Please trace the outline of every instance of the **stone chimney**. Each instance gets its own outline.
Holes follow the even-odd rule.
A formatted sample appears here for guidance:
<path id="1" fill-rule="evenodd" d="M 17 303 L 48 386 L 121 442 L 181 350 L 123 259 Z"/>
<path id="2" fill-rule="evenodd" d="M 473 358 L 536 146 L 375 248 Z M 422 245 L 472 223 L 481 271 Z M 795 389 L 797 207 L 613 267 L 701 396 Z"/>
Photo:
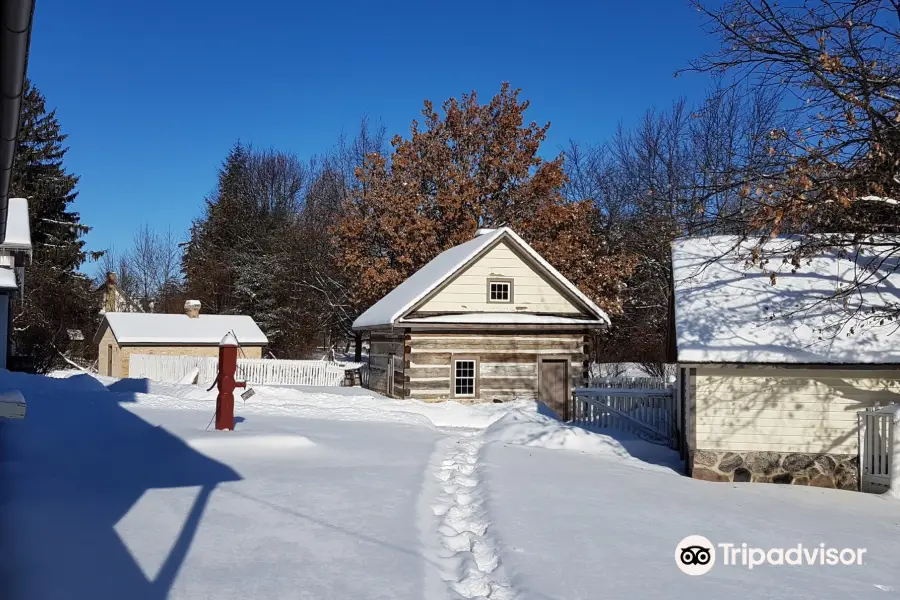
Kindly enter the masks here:
<path id="1" fill-rule="evenodd" d="M 117 284 L 117 280 L 116 273 L 114 272 L 107 272 L 106 275 L 106 282 L 108 286 L 113 284 L 113 286 Z"/>
<path id="2" fill-rule="evenodd" d="M 200 300 L 186 300 L 184 307 L 185 313 L 188 317 L 193 318 L 198 318 L 200 314 L 201 304 Z"/>

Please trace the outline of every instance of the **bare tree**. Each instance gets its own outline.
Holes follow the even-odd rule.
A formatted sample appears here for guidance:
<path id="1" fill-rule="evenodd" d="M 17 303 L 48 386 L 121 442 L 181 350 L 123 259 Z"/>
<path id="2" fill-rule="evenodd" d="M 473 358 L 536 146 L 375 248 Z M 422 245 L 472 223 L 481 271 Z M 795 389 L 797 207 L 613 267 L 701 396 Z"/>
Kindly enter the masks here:
<path id="1" fill-rule="evenodd" d="M 120 252 L 113 248 L 106 250 L 97 262 L 94 280 L 96 285 L 101 285 L 106 279 L 108 273 L 115 273 L 117 286 L 121 292 L 148 312 L 173 312 L 182 309 L 178 301 L 181 297 L 181 248 L 179 238 L 170 227 L 160 234 L 153 230 L 147 224 L 143 224 L 134 234 L 131 247 L 126 252 Z"/>
<path id="2" fill-rule="evenodd" d="M 121 292 L 130 298 L 137 293 L 137 279 L 132 275 L 130 266 L 127 260 L 126 254 L 118 252 L 114 247 L 105 251 L 95 264 L 94 285 L 98 287 L 105 282 L 109 273 L 113 273 L 116 275 L 117 285 Z"/>
<path id="3" fill-rule="evenodd" d="M 625 361 L 659 365 L 664 362 L 670 342 L 669 314 L 671 290 L 670 242 L 679 236 L 718 233 L 739 233 L 748 229 L 754 207 L 740 193 L 748 176 L 774 168 L 766 146 L 758 141 L 760 134 L 779 123 L 778 97 L 766 91 L 716 85 L 696 108 L 690 108 L 684 100 L 676 101 L 667 111 L 649 110 L 635 128 L 620 127 L 607 145 L 592 147 L 571 143 L 566 150 L 567 196 L 592 198 L 599 210 L 597 228 L 606 244 L 627 248 L 641 256 L 636 268 L 628 278 L 622 317 L 617 318 L 611 331 L 598 339 L 594 349 L 600 361 Z"/>
<path id="4" fill-rule="evenodd" d="M 745 177 L 738 194 L 753 207 L 746 232 L 761 240 L 782 233 L 804 234 L 786 259 L 792 269 L 802 269 L 806 257 L 836 251 L 862 261 L 855 282 L 840 288 L 830 300 L 863 297 L 861 289 L 881 285 L 896 268 L 900 245 L 896 236 L 877 236 L 900 233 L 900 4 L 895 0 L 822 0 L 784 3 L 767 0 L 731 0 L 714 8 L 695 3 L 707 19 L 708 31 L 719 38 L 721 48 L 691 63 L 692 70 L 733 76 L 734 85 L 751 86 L 757 90 L 776 89 L 786 94 L 782 103 L 791 124 L 758 130 L 756 144 L 765 146 L 770 165 Z M 898 303 L 870 306 L 859 305 L 876 321 L 900 317 Z M 766 244 L 759 243 L 747 257 L 756 266 L 767 264 Z"/>

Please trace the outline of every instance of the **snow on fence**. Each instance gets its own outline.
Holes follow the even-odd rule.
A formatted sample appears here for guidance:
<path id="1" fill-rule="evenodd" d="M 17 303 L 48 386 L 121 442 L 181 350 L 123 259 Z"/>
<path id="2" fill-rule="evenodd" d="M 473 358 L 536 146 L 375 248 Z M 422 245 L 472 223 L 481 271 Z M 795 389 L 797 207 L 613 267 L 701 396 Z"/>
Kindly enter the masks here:
<path id="1" fill-rule="evenodd" d="M 676 397 L 672 388 L 656 387 L 599 387 L 595 388 L 578 388 L 573 392 L 571 420 L 574 424 L 594 429 L 616 429 L 654 442 L 676 447 L 678 442 L 678 431 Z"/>
<path id="2" fill-rule="evenodd" d="M 338 363 L 314 360 L 243 359 L 239 358 L 237 362 L 237 379 L 256 385 L 299 385 L 335 387 L 343 384 L 346 370 L 358 368 L 362 365 L 355 363 Z M 129 369 L 129 376 L 133 378 L 145 378 L 157 381 L 172 383 L 178 382 L 195 369 L 198 371 L 197 381 L 199 385 L 209 386 L 216 380 L 218 360 L 214 357 L 171 356 L 134 354 L 130 356 Z"/>
<path id="3" fill-rule="evenodd" d="M 239 359 L 237 366 L 237 374 L 239 378 L 250 383 L 260 385 L 275 384 L 288 385 L 327 386 L 342 386 L 346 369 L 359 367 L 355 363 L 351 364 L 320 361 L 288 360 Z M 209 381 L 214 380 L 214 372 Z"/>
<path id="4" fill-rule="evenodd" d="M 589 378 L 587 388 L 622 388 L 629 389 L 633 388 L 666 389 L 674 387 L 674 377 L 667 378 L 649 376 L 641 377 L 629 377 L 625 376 L 615 377 L 609 377 L 593 376 Z"/>

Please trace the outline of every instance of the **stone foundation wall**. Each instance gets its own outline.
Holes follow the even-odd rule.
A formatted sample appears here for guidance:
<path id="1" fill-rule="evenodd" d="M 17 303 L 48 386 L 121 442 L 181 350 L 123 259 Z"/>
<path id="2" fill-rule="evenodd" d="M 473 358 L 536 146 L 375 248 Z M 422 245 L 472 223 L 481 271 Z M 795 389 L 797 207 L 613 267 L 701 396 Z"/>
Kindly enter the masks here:
<path id="1" fill-rule="evenodd" d="M 859 468 L 857 455 L 766 452 L 737 452 L 700 449 L 692 452 L 692 474 L 693 478 L 709 481 L 732 482 L 759 482 L 803 485 L 850 490 L 859 490 Z"/>

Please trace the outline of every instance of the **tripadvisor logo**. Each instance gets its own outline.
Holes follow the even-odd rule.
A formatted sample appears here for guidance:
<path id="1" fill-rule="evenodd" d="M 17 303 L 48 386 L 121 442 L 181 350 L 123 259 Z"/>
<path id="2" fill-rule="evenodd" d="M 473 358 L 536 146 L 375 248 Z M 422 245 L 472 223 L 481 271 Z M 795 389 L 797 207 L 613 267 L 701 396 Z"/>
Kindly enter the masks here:
<path id="1" fill-rule="evenodd" d="M 690 535 L 682 540 L 676 547 L 675 554 L 676 564 L 681 571 L 692 576 L 704 575 L 712 569 L 716 561 L 715 547 L 706 537 L 698 535 Z"/>
<path id="2" fill-rule="evenodd" d="M 743 567 L 749 570 L 761 566 L 810 566 L 815 565 L 830 566 L 845 565 L 863 565 L 863 555 L 868 551 L 864 548 L 840 548 L 826 547 L 824 543 L 812 546 L 806 546 L 802 543 L 786 548 L 762 548 L 749 546 L 745 543 L 723 543 L 713 544 L 706 536 L 690 535 L 679 542 L 675 550 L 675 563 L 681 571 L 692 576 L 704 575 L 710 571 L 716 563 L 718 555 L 721 565 Z"/>

